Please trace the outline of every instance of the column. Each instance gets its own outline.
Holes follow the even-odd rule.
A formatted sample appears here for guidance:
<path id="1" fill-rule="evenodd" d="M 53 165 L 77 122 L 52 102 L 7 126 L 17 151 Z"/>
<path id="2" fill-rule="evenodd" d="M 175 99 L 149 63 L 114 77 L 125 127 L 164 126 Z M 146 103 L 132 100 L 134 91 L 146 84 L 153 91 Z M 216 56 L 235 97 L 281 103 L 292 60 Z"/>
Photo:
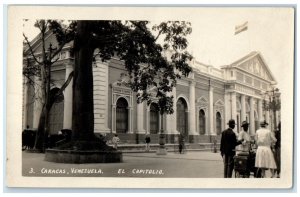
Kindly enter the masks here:
<path id="1" fill-rule="evenodd" d="M 230 98 L 231 104 L 230 102 L 231 106 L 231 114 L 230 119 L 234 119 L 237 123 L 236 117 L 237 119 L 237 113 L 236 106 L 237 108 L 236 103 L 236 94 L 237 93 L 233 92 L 231 94 L 231 100 Z M 234 130 L 236 133 L 237 131 L 236 126 Z"/>
<path id="2" fill-rule="evenodd" d="M 64 111 L 63 128 L 66 129 L 72 129 L 72 108 L 73 92 L 72 88 L 73 84 L 73 79 L 72 79 L 67 87 L 65 88 L 64 93 Z M 67 80 L 69 75 L 73 70 L 73 66 L 71 64 L 67 64 L 66 67 L 65 80 Z"/>
<path id="3" fill-rule="evenodd" d="M 200 132 L 199 129 L 199 110 L 197 106 L 196 111 L 196 117 L 195 121 L 196 127 L 196 132 L 198 136 Z"/>
<path id="4" fill-rule="evenodd" d="M 42 109 L 42 103 L 41 99 L 42 95 L 41 90 L 41 85 L 42 85 L 41 81 L 39 77 L 35 77 L 34 79 L 35 83 L 34 87 L 35 95 L 34 107 L 33 118 L 33 129 L 37 129 L 38 128 L 39 120 Z"/>
<path id="5" fill-rule="evenodd" d="M 103 62 L 99 59 L 101 58 L 96 57 L 96 65 L 93 69 L 93 74 L 94 88 L 93 92 L 94 100 L 94 132 L 97 133 L 108 133 L 110 132 L 109 123 L 109 117 L 108 119 L 110 109 L 109 108 L 108 104 L 110 97 L 108 94 L 109 86 L 109 67 L 108 62 Z"/>
<path id="6" fill-rule="evenodd" d="M 173 88 L 171 93 L 168 93 L 168 96 L 173 96 L 173 107 L 174 113 L 172 114 L 168 114 L 165 116 L 166 120 L 165 127 L 166 125 L 166 128 L 164 132 L 167 134 L 172 134 L 177 133 L 176 130 L 176 112 L 177 108 L 176 107 L 176 87 Z"/>
<path id="7" fill-rule="evenodd" d="M 214 119 L 213 116 L 214 118 L 213 105 L 213 87 L 210 86 L 209 89 L 209 133 L 207 134 L 211 135 L 215 135 L 214 123 Z"/>
<path id="8" fill-rule="evenodd" d="M 263 112 L 262 109 L 263 111 L 262 106 L 262 100 L 260 99 L 258 99 L 258 121 L 262 121 L 263 119 Z"/>
<path id="9" fill-rule="evenodd" d="M 23 122 L 22 131 L 25 127 L 26 129 L 27 123 L 27 114 L 28 108 L 27 110 L 28 104 L 27 106 L 28 98 L 28 88 L 27 79 L 28 78 L 24 77 L 23 84 L 23 111 L 22 109 L 23 117 Z"/>
<path id="10" fill-rule="evenodd" d="M 172 93 L 173 99 L 173 106 L 174 112 L 171 116 L 171 122 L 172 120 L 171 129 L 173 134 L 177 134 L 178 133 L 177 128 L 177 94 L 176 87 L 173 87 Z"/>
<path id="11" fill-rule="evenodd" d="M 132 110 L 133 112 L 132 107 L 128 107 L 127 110 L 128 108 L 128 133 L 133 133 L 132 128 L 132 123 L 133 119 L 132 112 Z"/>
<path id="12" fill-rule="evenodd" d="M 225 92 L 224 98 L 225 102 L 225 107 L 224 105 L 225 109 L 225 119 L 224 124 L 225 122 L 225 127 L 226 129 L 226 125 L 229 120 L 230 118 L 231 120 L 231 109 L 232 111 L 231 106 L 231 97 L 230 93 Z"/>
<path id="13" fill-rule="evenodd" d="M 150 134 L 150 106 L 148 107 L 147 105 L 146 109 L 147 107 L 146 112 L 146 134 Z"/>
<path id="14" fill-rule="evenodd" d="M 253 97 L 250 97 L 250 123 L 249 128 L 250 126 L 250 132 L 249 132 L 251 136 L 254 136 L 255 134 L 255 126 L 254 111 L 254 101 Z"/>
<path id="15" fill-rule="evenodd" d="M 245 99 L 245 95 L 242 94 L 241 97 L 241 121 L 247 120 L 246 119 L 246 114 Z"/>
<path id="16" fill-rule="evenodd" d="M 112 104 L 112 117 L 111 118 L 112 122 L 111 129 L 112 133 L 116 133 L 116 105 L 114 104 Z"/>
<path id="17" fill-rule="evenodd" d="M 137 133 L 145 133 L 144 124 L 144 103 L 141 103 L 137 104 Z"/>
<path id="18" fill-rule="evenodd" d="M 163 127 L 162 123 L 163 125 L 162 118 L 163 118 L 160 112 L 159 114 L 159 123 L 158 121 L 159 125 L 158 123 L 159 128 L 159 132 L 157 133 L 161 133 Z M 149 129 L 150 129 L 150 128 L 149 127 Z M 164 130 L 164 132 L 165 132 L 165 131 Z"/>
<path id="19" fill-rule="evenodd" d="M 196 124 L 195 117 L 196 119 L 195 110 L 195 82 L 191 81 L 193 82 L 190 82 L 189 91 L 190 110 L 189 115 L 189 134 L 192 135 L 196 135 Z"/>

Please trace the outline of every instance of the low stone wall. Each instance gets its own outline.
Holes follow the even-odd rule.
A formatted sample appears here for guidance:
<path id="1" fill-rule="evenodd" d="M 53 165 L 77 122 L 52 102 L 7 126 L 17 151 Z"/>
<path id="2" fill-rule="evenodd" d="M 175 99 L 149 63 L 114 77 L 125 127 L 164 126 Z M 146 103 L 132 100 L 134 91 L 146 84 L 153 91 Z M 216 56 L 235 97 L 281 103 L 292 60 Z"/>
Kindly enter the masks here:
<path id="1" fill-rule="evenodd" d="M 45 159 L 43 160 L 47 161 L 59 163 L 118 163 L 123 161 L 123 159 L 122 152 L 116 151 L 108 151 L 110 152 L 104 151 L 85 151 L 67 150 L 47 149 L 45 155 Z"/>

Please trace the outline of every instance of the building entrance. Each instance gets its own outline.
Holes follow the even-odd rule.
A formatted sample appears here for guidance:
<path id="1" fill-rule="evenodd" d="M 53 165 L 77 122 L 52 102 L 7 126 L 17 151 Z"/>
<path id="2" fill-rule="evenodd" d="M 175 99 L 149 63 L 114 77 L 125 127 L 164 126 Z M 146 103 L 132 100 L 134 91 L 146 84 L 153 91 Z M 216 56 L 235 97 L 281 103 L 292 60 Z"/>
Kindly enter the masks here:
<path id="1" fill-rule="evenodd" d="M 117 102 L 116 111 L 116 132 L 119 133 L 126 133 L 128 130 L 128 104 L 125 98 L 119 98 Z"/>
<path id="2" fill-rule="evenodd" d="M 188 137 L 187 126 L 187 105 L 186 101 L 182 98 L 179 98 L 177 102 L 177 129 L 183 136 Z"/>

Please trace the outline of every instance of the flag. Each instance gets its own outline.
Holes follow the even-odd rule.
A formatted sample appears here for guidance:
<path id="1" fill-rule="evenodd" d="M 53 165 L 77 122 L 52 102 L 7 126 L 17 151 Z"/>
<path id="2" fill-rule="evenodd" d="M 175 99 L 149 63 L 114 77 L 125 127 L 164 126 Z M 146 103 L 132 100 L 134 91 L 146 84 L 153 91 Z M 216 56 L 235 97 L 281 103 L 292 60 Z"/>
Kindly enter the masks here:
<path id="1" fill-rule="evenodd" d="M 246 31 L 248 28 L 248 21 L 247 21 L 241 25 L 239 25 L 235 26 L 235 35 L 243 31 Z"/>

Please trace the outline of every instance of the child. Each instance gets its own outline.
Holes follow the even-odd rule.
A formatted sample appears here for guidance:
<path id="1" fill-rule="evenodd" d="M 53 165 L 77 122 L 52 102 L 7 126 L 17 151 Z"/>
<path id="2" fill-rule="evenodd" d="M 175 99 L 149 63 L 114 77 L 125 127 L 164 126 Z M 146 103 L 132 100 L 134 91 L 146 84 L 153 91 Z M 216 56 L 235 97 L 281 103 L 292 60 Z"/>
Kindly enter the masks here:
<path id="1" fill-rule="evenodd" d="M 116 133 L 112 139 L 113 146 L 116 150 L 118 145 L 118 144 L 120 140 L 117 134 Z"/>

